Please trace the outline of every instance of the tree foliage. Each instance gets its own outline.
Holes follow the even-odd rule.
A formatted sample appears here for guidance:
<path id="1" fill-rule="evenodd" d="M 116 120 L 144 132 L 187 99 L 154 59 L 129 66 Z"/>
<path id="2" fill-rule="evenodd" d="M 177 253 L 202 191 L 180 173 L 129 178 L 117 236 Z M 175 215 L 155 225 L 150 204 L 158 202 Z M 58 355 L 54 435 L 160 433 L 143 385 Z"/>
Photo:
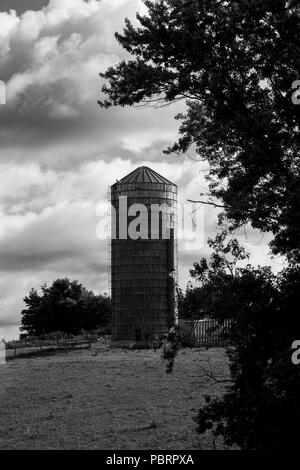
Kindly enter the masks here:
<path id="1" fill-rule="evenodd" d="M 96 295 L 91 291 L 87 290 L 82 284 L 65 278 L 54 281 L 50 287 L 44 284 L 41 288 L 41 296 L 34 288 L 29 293 L 24 299 L 27 308 L 21 311 L 22 319 L 22 324 L 21 331 L 25 332 L 30 336 L 38 336 L 42 334 L 58 331 L 74 334 L 78 334 L 83 329 L 88 331 L 98 328 L 109 326 L 111 317 L 111 306 L 109 297 L 105 295 Z"/>
<path id="2" fill-rule="evenodd" d="M 195 287 L 189 282 L 187 286 L 186 291 L 184 293 L 181 288 L 177 288 L 177 299 L 178 317 L 181 319 L 190 320 L 194 320 L 201 319 L 205 317 L 205 307 L 203 299 L 202 292 L 201 288 Z"/>
<path id="3" fill-rule="evenodd" d="M 201 302 L 200 308 L 208 317 L 219 321 L 230 320 L 231 327 L 225 329 L 225 335 L 231 339 L 226 351 L 229 358 L 230 378 L 224 394 L 220 399 L 206 394 L 205 404 L 198 412 L 196 419 L 198 432 L 202 434 L 210 430 L 217 437 L 221 436 L 227 446 L 238 446 L 242 449 L 273 450 L 298 448 L 298 435 L 295 431 L 300 418 L 299 394 L 300 390 L 300 370 L 292 362 L 292 344 L 295 338 L 295 332 L 300 331 L 300 318 L 298 314 L 298 306 L 300 299 L 300 267 L 291 265 L 276 275 L 267 267 L 240 266 L 247 258 L 247 254 L 236 240 L 225 241 L 227 234 L 224 232 L 208 242 L 213 249 L 211 257 L 194 264 L 191 275 L 201 285 L 197 288 Z M 163 356 L 167 363 L 167 372 L 172 373 L 175 358 L 181 345 L 181 332 L 179 327 L 170 333 Z"/>
<path id="4" fill-rule="evenodd" d="M 209 163 L 210 200 L 222 200 L 224 208 L 222 218 L 227 218 L 233 227 L 249 222 L 255 227 L 274 234 L 272 245 L 273 251 L 298 260 L 300 244 L 299 232 L 300 220 L 300 175 L 299 130 L 300 107 L 292 103 L 293 82 L 299 78 L 300 64 L 300 6 L 298 0 L 146 0 L 147 15 L 137 15 L 140 26 L 136 27 L 126 18 L 124 32 L 115 34 L 120 44 L 133 56 L 133 60 L 123 61 L 100 75 L 109 82 L 102 88 L 107 97 L 100 102 L 102 107 L 146 104 L 160 106 L 182 99 L 186 100 L 187 112 L 176 117 L 181 120 L 180 139 L 167 152 L 183 153 L 193 146 L 200 157 Z"/>
<path id="5" fill-rule="evenodd" d="M 207 403 L 199 412 L 197 420 L 200 434 L 211 428 L 216 435 L 223 436 L 227 444 L 236 444 L 245 449 L 298 448 L 298 437 L 294 430 L 300 418 L 298 399 L 300 388 L 299 370 L 291 362 L 291 345 L 300 327 L 298 311 L 300 286 L 300 171 L 299 132 L 300 108 L 292 99 L 294 81 L 299 80 L 300 64 L 300 6 L 298 0 L 144 0 L 148 10 L 146 15 L 137 15 L 138 27 L 126 20 L 123 34 L 116 33 L 117 40 L 132 56 L 131 60 L 123 61 L 100 75 L 107 81 L 102 90 L 106 96 L 99 104 L 105 108 L 112 106 L 164 106 L 182 99 L 186 104 L 186 113 L 176 116 L 181 122 L 179 140 L 165 152 L 181 154 L 191 149 L 209 164 L 209 192 L 204 203 L 212 203 L 224 208 L 218 219 L 232 232 L 238 227 L 249 222 L 254 228 L 273 234 L 271 245 L 273 252 L 285 256 L 288 261 L 287 269 L 276 275 L 267 267 L 240 266 L 240 261 L 246 262 L 247 255 L 235 240 L 226 243 L 226 233 L 209 242 L 214 253 L 209 261 L 204 259 L 194 265 L 191 274 L 201 285 L 190 297 L 193 302 L 197 299 L 202 308 L 180 304 L 188 315 L 200 314 L 221 320 L 230 319 L 233 325 L 232 347 L 228 349 L 232 382 L 221 399 L 207 397 Z M 169 336 L 175 347 L 169 347 L 165 358 L 169 360 L 171 372 L 180 341 L 176 330 Z"/>
<path id="6" fill-rule="evenodd" d="M 227 351 L 230 361 L 231 384 L 222 398 L 206 397 L 206 405 L 199 410 L 197 418 L 198 432 L 203 433 L 211 429 L 216 436 L 222 436 L 228 445 L 237 445 L 244 449 L 296 449 L 298 445 L 298 435 L 295 431 L 300 418 L 300 407 L 298 398 L 300 391 L 300 370 L 292 364 L 291 358 L 292 352 L 291 347 L 296 333 L 300 328 L 300 319 L 296 309 L 300 299 L 300 268 L 291 266 L 276 275 L 267 267 L 254 268 L 250 265 L 238 268 L 238 258 L 233 257 L 237 263 L 233 272 L 227 268 L 227 262 L 219 254 L 219 250 L 228 254 L 227 247 L 218 239 L 216 251 L 209 262 L 205 260 L 194 265 L 193 276 L 201 282 L 201 288 L 205 290 L 206 303 L 209 316 L 221 321 L 227 319 L 231 320 L 230 346 Z"/>
<path id="7" fill-rule="evenodd" d="M 250 257 L 234 238 L 226 242 L 228 231 L 223 231 L 213 239 L 208 239 L 208 244 L 213 251 L 209 266 L 208 266 L 206 258 L 202 258 L 199 262 L 195 262 L 190 272 L 191 277 L 201 283 L 201 286 L 194 286 L 190 283 L 188 284 L 185 295 L 179 288 L 177 298 L 179 317 L 189 320 L 194 320 L 204 318 L 214 318 L 216 309 L 219 309 L 219 319 L 225 299 L 224 294 L 224 285 L 227 289 L 227 304 L 231 306 L 232 302 L 233 289 L 241 287 L 235 285 L 236 278 L 235 274 L 237 263 Z M 222 297 L 219 301 L 218 293 L 222 291 Z"/>

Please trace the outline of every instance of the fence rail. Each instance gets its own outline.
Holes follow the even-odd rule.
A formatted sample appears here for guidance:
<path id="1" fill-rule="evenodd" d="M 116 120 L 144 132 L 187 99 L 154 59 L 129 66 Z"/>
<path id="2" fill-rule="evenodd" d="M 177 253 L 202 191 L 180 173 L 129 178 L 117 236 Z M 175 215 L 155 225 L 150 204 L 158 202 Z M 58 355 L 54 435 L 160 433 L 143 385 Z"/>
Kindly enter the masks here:
<path id="1" fill-rule="evenodd" d="M 94 340 L 83 340 L 81 341 L 71 341 L 63 342 L 59 341 L 55 343 L 51 344 L 42 344 L 34 346 L 16 347 L 9 345 L 6 349 L 5 353 L 6 359 L 11 359 L 17 357 L 26 356 L 46 352 L 50 352 L 58 350 L 64 350 L 80 348 L 90 348 L 92 343 L 97 342 Z"/>

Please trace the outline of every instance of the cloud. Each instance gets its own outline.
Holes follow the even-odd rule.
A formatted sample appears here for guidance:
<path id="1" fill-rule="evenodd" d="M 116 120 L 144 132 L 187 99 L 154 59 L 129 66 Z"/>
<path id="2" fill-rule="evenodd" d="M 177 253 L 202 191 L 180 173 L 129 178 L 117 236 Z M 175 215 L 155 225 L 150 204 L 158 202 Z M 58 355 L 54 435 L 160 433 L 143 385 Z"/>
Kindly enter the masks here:
<path id="1" fill-rule="evenodd" d="M 114 38 L 114 31 L 122 30 L 125 16 L 129 16 L 134 21 L 136 11 L 144 8 L 142 2 L 137 0 L 107 0 L 86 2 L 82 0 L 51 0 L 47 6 L 38 11 L 28 11 L 18 17 L 14 11 L 0 13 L 1 34 L 0 39 L 0 78 L 7 83 L 7 105 L 0 107 L 0 131 L 1 151 L 0 158 L 1 162 L 20 161 L 36 161 L 48 167 L 73 168 L 85 161 L 100 157 L 110 159 L 131 152 L 131 158 L 139 159 L 142 153 L 157 143 L 161 150 L 177 139 L 178 123 L 172 117 L 183 109 L 183 105 L 174 105 L 169 108 L 160 110 L 150 109 L 139 110 L 130 108 L 103 110 L 97 105 L 102 84 L 98 73 L 128 56 Z"/>
<path id="2" fill-rule="evenodd" d="M 175 141 L 178 135 L 178 122 L 172 118 L 184 108 L 184 102 L 161 109 L 114 108 L 104 111 L 97 106 L 101 87 L 99 73 L 127 56 L 114 37 L 114 32 L 122 30 L 125 16 L 135 21 L 135 12 L 145 8 L 140 0 L 51 0 L 39 8 L 34 0 L 25 0 L 23 4 L 36 10 L 0 11 L 0 79 L 6 82 L 7 104 L 0 107 L 0 288 L 2 293 L 0 301 L 0 332 L 10 337 L 19 321 L 24 297 L 31 287 L 39 288 L 44 282 L 50 283 L 59 276 L 76 279 L 97 292 L 108 290 L 107 264 L 108 260 L 108 243 L 97 238 L 96 229 L 100 219 L 96 208 L 105 204 L 108 187 L 138 166 L 145 164 L 178 184 L 180 204 L 184 204 L 187 198 L 196 198 L 206 187 L 207 165 L 187 159 L 178 159 L 165 156 L 161 151 Z M 180 284 L 185 287 L 188 278 L 188 269 L 194 260 L 209 253 L 204 241 L 216 233 L 216 210 L 205 207 L 202 231 L 202 241 L 195 251 L 186 251 L 184 241 L 179 243 Z M 256 262 L 268 263 L 267 239 L 261 240 L 259 234 L 248 231 L 248 239 L 241 235 Z"/>
<path id="3" fill-rule="evenodd" d="M 118 158 L 108 162 L 102 159 L 84 163 L 74 171 L 68 170 L 62 171 L 43 169 L 38 163 L 24 164 L 0 164 L 0 199 L 3 203 L 0 207 L 1 226 L 0 237 L 0 268 L 3 287 L 7 297 L 1 299 L 1 307 L 0 326 L 20 321 L 20 312 L 23 307 L 22 299 L 32 286 L 37 288 L 44 282 L 50 282 L 59 277 L 68 277 L 79 280 L 89 287 L 97 291 L 107 291 L 108 287 L 107 269 L 108 265 L 108 240 L 98 240 L 96 230 L 101 217 L 97 210 L 99 205 L 106 206 L 107 190 L 116 178 L 120 179 L 138 166 L 129 159 Z M 156 162 L 155 169 L 179 185 L 182 192 L 180 198 L 184 202 L 185 181 L 190 181 L 194 172 L 194 164 L 189 160 L 176 163 Z M 151 162 L 143 160 L 139 163 L 151 166 Z"/>
<path id="4" fill-rule="evenodd" d="M 99 73 L 126 56 L 114 37 L 114 31 L 121 30 L 125 15 L 134 17 L 135 12 L 141 8 L 142 3 L 136 0 L 113 1 L 51 0 L 47 6 L 38 11 L 28 11 L 18 17 L 14 11 L 0 13 L 0 25 L 4 25 L 0 37 L 0 62 L 1 78 L 7 83 L 7 106 L 0 111 L 1 146 L 11 148 L 12 140 L 28 145 L 45 145 L 55 139 L 64 139 L 67 135 L 76 134 L 80 128 L 82 134 L 85 129 L 89 133 L 106 127 L 110 116 L 110 128 L 115 120 L 116 112 L 107 113 L 101 112 L 97 105 L 101 87 Z M 132 110 L 126 110 L 122 115 L 122 123 L 119 123 L 120 135 Z M 120 141 L 128 142 L 128 136 L 120 136 Z"/>
<path id="5" fill-rule="evenodd" d="M 98 213 L 99 206 L 106 209 L 107 190 L 112 183 L 132 171 L 137 165 L 132 160 L 119 158 L 108 162 L 102 159 L 84 163 L 73 171 L 46 170 L 36 163 L 22 164 L 0 165 L 0 197 L 2 204 L 0 212 L 1 220 L 0 243 L 0 268 L 3 286 L 6 297 L 1 299 L 0 325 L 8 324 L 10 320 L 14 323 L 20 322 L 20 312 L 23 307 L 22 299 L 32 286 L 37 288 L 44 282 L 51 283 L 54 279 L 65 276 L 78 280 L 96 291 L 108 291 L 108 240 L 100 240 L 96 234 L 97 226 L 105 212 Z M 181 221 L 191 213 L 182 213 L 187 197 L 196 197 L 199 191 L 199 183 L 202 187 L 205 183 L 203 175 L 203 164 L 186 159 L 185 161 L 169 162 L 156 162 L 155 169 L 177 184 L 179 189 L 178 200 L 181 210 Z M 187 249 L 186 238 L 179 242 L 180 285 L 185 286 L 188 280 L 189 269 L 194 261 L 210 254 L 205 241 L 216 232 L 216 214 L 206 206 L 203 210 L 203 226 L 197 227 L 197 232 L 202 234 L 200 242 L 192 251 Z M 248 229 L 248 239 L 242 239 L 254 253 L 258 263 L 264 255 L 261 246 L 255 247 L 259 242 L 258 234 Z M 141 160 L 140 165 L 152 166 L 152 162 Z M 12 193 L 9 188 L 15 188 Z"/>

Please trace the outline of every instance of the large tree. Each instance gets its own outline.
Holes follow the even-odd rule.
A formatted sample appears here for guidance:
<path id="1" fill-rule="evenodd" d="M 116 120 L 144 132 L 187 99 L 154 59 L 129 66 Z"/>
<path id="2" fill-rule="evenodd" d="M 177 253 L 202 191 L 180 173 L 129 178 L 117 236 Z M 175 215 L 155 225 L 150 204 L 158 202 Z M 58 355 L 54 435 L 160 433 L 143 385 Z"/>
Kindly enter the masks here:
<path id="1" fill-rule="evenodd" d="M 83 330 L 91 330 L 109 326 L 111 318 L 111 312 L 110 299 L 105 295 L 96 295 L 91 291 L 87 290 L 82 284 L 65 278 L 54 281 L 50 287 L 44 285 L 41 287 L 42 293 L 40 294 L 33 288 L 24 299 L 26 306 L 21 312 L 22 318 L 22 324 L 21 331 L 25 332 L 30 336 L 34 335 L 36 336 L 47 333 L 60 331 L 68 333 L 76 334 Z"/>
<path id="2" fill-rule="evenodd" d="M 234 263 L 246 256 L 235 240 L 225 245 L 224 234 L 211 243 L 214 252 L 210 261 L 204 260 L 194 266 L 192 274 L 200 283 L 201 302 L 206 314 L 220 320 L 229 318 L 236 327 L 232 333 L 233 348 L 228 350 L 232 382 L 224 396 L 219 399 L 208 398 L 207 405 L 200 409 L 197 420 L 199 433 L 211 429 L 229 444 L 258 449 L 298 448 L 298 441 L 291 424 L 296 424 L 300 416 L 298 399 L 300 388 L 299 369 L 291 363 L 291 345 L 300 328 L 298 311 L 300 278 L 300 168 L 299 135 L 300 106 L 294 90 L 300 77 L 300 0 L 156 0 L 144 2 L 148 10 L 146 15 L 137 15 L 139 27 L 126 20 L 123 34 L 116 33 L 117 40 L 132 56 L 132 60 L 123 61 L 100 75 L 106 80 L 101 107 L 134 105 L 164 106 L 179 100 L 186 101 L 186 112 L 176 117 L 181 120 L 179 140 L 165 152 L 182 154 L 190 149 L 209 164 L 209 193 L 200 200 L 223 208 L 220 220 L 231 230 L 249 222 L 258 230 L 272 232 L 272 251 L 288 258 L 289 266 L 276 276 L 266 267 L 235 269 L 225 256 L 231 253 Z M 166 350 L 165 358 L 172 364 L 180 342 L 176 328 L 169 335 L 174 347 Z"/>
<path id="3" fill-rule="evenodd" d="M 200 283 L 204 307 L 209 317 L 231 321 L 231 328 L 225 330 L 225 337 L 230 334 L 230 345 L 226 349 L 229 358 L 230 375 L 224 395 L 218 398 L 208 396 L 206 405 L 200 409 L 196 420 L 200 434 L 212 429 L 214 436 L 222 436 L 227 445 L 237 445 L 243 449 L 298 449 L 298 433 L 295 432 L 300 418 L 299 394 L 300 390 L 300 370 L 292 362 L 292 343 L 296 334 L 300 329 L 300 319 L 297 306 L 300 300 L 300 267 L 288 267 L 276 276 L 268 266 L 255 268 L 250 265 L 239 267 L 240 261 L 245 259 L 246 253 L 239 246 L 236 240 L 226 243 L 224 233 L 211 242 L 213 253 L 210 260 L 202 259 L 191 271 L 192 276 Z M 216 382 L 225 379 L 212 372 Z"/>
<path id="4" fill-rule="evenodd" d="M 211 431 L 215 437 L 222 437 L 226 445 L 237 446 L 242 449 L 298 449 L 298 435 L 296 431 L 300 418 L 299 394 L 300 390 L 300 369 L 292 361 L 293 350 L 292 345 L 296 335 L 300 330 L 300 317 L 298 313 L 298 307 L 300 300 L 300 266 L 291 266 L 276 275 L 267 267 L 254 267 L 249 264 L 241 268 L 241 261 L 245 262 L 248 254 L 239 245 L 237 240 L 227 240 L 224 232 L 208 242 L 213 250 L 210 259 L 203 259 L 194 264 L 191 274 L 198 284 L 199 310 L 209 317 L 218 320 L 224 327 L 224 338 L 228 344 L 225 349 L 229 358 L 230 375 L 220 373 L 213 360 L 207 367 L 200 366 L 199 373 L 207 382 L 202 390 L 206 403 L 199 411 L 196 418 L 198 432 L 202 434 Z M 182 334 L 181 328 L 175 327 L 168 336 L 168 342 L 163 352 L 163 357 L 167 362 L 167 372 L 172 372 L 175 358 L 181 343 L 186 341 L 184 329 Z M 206 395 L 207 385 L 211 386 L 225 384 L 224 394 L 220 396 Z"/>
<path id="5" fill-rule="evenodd" d="M 144 0 L 149 12 L 145 16 L 137 15 L 140 26 L 135 28 L 127 18 L 123 34 L 116 33 L 117 41 L 133 56 L 132 60 L 123 61 L 100 75 L 109 82 L 102 88 L 107 97 L 100 102 L 101 106 L 146 104 L 155 106 L 168 104 L 181 99 L 186 100 L 187 112 L 177 117 L 182 120 L 179 141 L 166 151 L 181 153 L 193 146 L 200 158 L 210 162 L 210 192 L 205 202 L 214 202 L 223 206 L 225 216 L 233 228 L 250 221 L 253 227 L 274 233 L 272 244 L 273 252 L 285 255 L 294 260 L 299 260 L 300 244 L 300 176 L 299 131 L 300 108 L 293 96 L 295 83 L 300 77 L 300 8 L 299 0 Z"/>

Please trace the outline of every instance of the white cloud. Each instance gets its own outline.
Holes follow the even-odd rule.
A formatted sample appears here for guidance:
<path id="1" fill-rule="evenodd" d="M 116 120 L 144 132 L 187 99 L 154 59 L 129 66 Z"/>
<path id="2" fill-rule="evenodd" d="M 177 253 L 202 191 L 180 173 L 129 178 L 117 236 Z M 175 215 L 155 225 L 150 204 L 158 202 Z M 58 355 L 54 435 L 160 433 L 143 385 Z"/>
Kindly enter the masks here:
<path id="1" fill-rule="evenodd" d="M 101 159 L 83 164 L 75 171 L 65 171 L 43 170 L 37 163 L 25 164 L 0 165 L 0 175 L 6 175 L 0 178 L 2 209 L 1 213 L 0 252 L 0 267 L 3 285 L 13 285 L 13 288 L 6 290 L 6 297 L 1 299 L 1 311 L 0 324 L 6 324 L 9 317 L 14 324 L 20 321 L 20 313 L 22 306 L 22 299 L 32 286 L 37 288 L 45 281 L 50 282 L 57 277 L 67 276 L 79 280 L 95 290 L 105 291 L 108 287 L 108 279 L 106 274 L 108 242 L 99 240 L 95 234 L 99 218 L 97 211 L 98 204 L 106 201 L 107 189 L 117 178 L 121 178 L 134 169 L 137 165 L 129 160 L 116 159 L 108 163 Z M 184 179 L 188 179 L 193 170 L 191 162 L 175 164 L 163 162 L 155 164 L 155 169 L 178 184 Z M 141 161 L 140 164 L 152 165 L 147 161 Z"/>
<path id="2" fill-rule="evenodd" d="M 22 300 L 31 287 L 38 287 L 45 282 L 50 283 L 56 278 L 65 276 L 78 280 L 96 291 L 107 290 L 107 243 L 96 238 L 96 228 L 100 218 L 96 213 L 99 202 L 104 204 L 108 186 L 140 165 L 146 164 L 179 185 L 179 202 L 184 203 L 187 198 L 196 198 L 206 185 L 204 177 L 206 165 L 183 159 L 178 160 L 163 155 L 161 150 L 177 139 L 178 123 L 172 117 L 184 108 L 183 103 L 160 109 L 118 109 L 100 110 L 97 105 L 102 84 L 97 74 L 128 56 L 114 39 L 114 32 L 122 30 L 125 16 L 135 20 L 135 12 L 145 8 L 140 0 L 51 0 L 47 6 L 37 11 L 28 11 L 19 16 L 13 11 L 0 13 L 0 79 L 6 80 L 8 104 L 0 107 L 0 268 L 1 273 L 0 330 L 9 337 L 16 328 L 8 326 L 19 323 Z M 198 252 L 186 252 L 180 243 L 180 283 L 185 286 L 188 276 L 188 268 L 196 258 L 207 254 L 207 247 L 200 246 Z M 260 242 L 259 235 L 253 233 L 246 241 L 256 261 L 266 264 L 267 241 Z M 216 210 L 206 208 L 204 232 L 205 237 L 213 235 L 216 230 Z"/>
<path id="3" fill-rule="evenodd" d="M 14 289 L 5 289 L 6 297 L 2 297 L 0 322 L 7 324 L 9 318 L 15 323 L 19 322 L 23 297 L 32 286 L 38 288 L 44 281 L 51 282 L 57 277 L 67 276 L 73 279 L 78 279 L 89 287 L 99 291 L 105 291 L 108 287 L 108 279 L 106 273 L 108 258 L 108 240 L 99 240 L 95 234 L 100 219 L 97 210 L 99 203 L 103 206 L 106 202 L 107 190 L 112 183 L 132 171 L 137 165 L 130 160 L 116 159 L 110 162 L 101 159 L 84 163 L 75 171 L 66 171 L 44 170 L 37 164 L 0 165 L 0 175 L 5 175 L 0 178 L 1 198 L 4 204 L 1 211 L 0 252 L 0 269 L 2 273 L 2 282 L 10 285 L 13 278 Z M 203 185 L 202 163 L 196 164 L 189 159 L 175 163 L 157 162 L 154 169 L 177 184 L 179 189 L 178 200 L 181 205 L 185 204 L 187 198 L 197 196 L 199 184 Z M 186 251 L 186 243 L 184 239 L 179 244 L 180 285 L 185 286 L 188 279 L 188 270 L 194 260 L 208 254 L 207 246 L 201 243 L 194 252 Z M 254 262 L 266 263 L 266 248 L 260 246 L 258 234 L 248 229 L 248 238 L 240 238 L 254 254 Z M 213 211 L 205 208 L 204 225 L 198 229 L 204 232 L 204 240 L 216 232 L 216 217 Z M 138 164 L 151 166 L 152 162 L 141 160 Z M 15 188 L 12 193 L 9 188 Z"/>
<path id="4" fill-rule="evenodd" d="M 123 51 L 117 44 L 114 38 L 114 30 L 121 26 L 125 14 L 132 14 L 141 6 L 140 2 L 133 0 L 118 2 L 104 0 L 100 1 L 92 0 L 86 2 L 82 0 L 51 0 L 48 6 L 39 11 L 27 11 L 21 17 L 17 17 L 15 12 L 2 13 L 0 17 L 0 26 L 4 23 L 0 38 L 0 65 L 3 75 L 7 77 L 7 85 L 9 102 L 13 108 L 23 100 L 27 87 L 34 86 L 38 88 L 53 84 L 67 79 L 75 84 L 78 91 L 78 102 L 86 102 L 90 95 L 91 86 L 98 78 L 98 73 L 103 70 L 124 55 Z M 47 111 L 47 101 L 41 110 Z M 35 95 L 31 94 L 33 108 Z M 69 101 L 65 96 L 65 105 Z M 36 102 L 40 106 L 40 98 Z"/>
<path id="5" fill-rule="evenodd" d="M 62 1 L 50 1 L 47 7 L 37 11 L 29 11 L 17 18 L 15 12 L 3 13 L 3 22 L 8 26 L 3 30 L 0 42 L 0 62 L 1 78 L 7 82 L 7 105 L 0 107 L 0 135 L 1 149 L 0 160 L 5 161 L 18 160 L 39 161 L 50 167 L 54 165 L 67 166 L 74 168 L 75 164 L 98 156 L 100 150 L 102 154 L 111 153 L 114 146 L 126 152 L 140 153 L 155 142 L 163 141 L 161 149 L 176 139 L 178 124 L 171 118 L 183 108 L 177 105 L 163 110 L 146 109 L 142 110 L 122 109 L 101 110 L 96 103 L 100 97 L 101 83 L 99 72 L 103 71 L 109 66 L 128 56 L 114 38 L 114 32 L 122 30 L 125 15 L 135 21 L 135 11 L 145 9 L 141 0 L 103 1 L 64 0 Z"/>

